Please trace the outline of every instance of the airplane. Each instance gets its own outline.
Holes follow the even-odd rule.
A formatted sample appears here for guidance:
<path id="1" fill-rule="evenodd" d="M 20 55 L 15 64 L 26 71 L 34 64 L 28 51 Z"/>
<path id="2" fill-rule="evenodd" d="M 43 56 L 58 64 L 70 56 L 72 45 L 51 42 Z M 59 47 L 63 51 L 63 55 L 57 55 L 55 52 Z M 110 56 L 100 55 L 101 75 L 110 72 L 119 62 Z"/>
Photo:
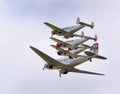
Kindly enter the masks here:
<path id="1" fill-rule="evenodd" d="M 93 58 L 103 59 L 107 59 L 108 58 L 98 55 L 98 43 L 95 43 L 93 46 L 93 48 L 91 48 L 91 52 L 89 51 L 85 51 L 86 56 L 82 56 L 82 55 L 72 59 L 67 58 L 63 58 L 59 60 L 57 60 L 49 56 L 41 51 L 34 47 L 30 46 L 31 49 L 45 61 L 46 61 L 46 63 L 43 68 L 43 71 L 46 67 L 46 69 L 50 69 L 50 70 L 54 69 L 58 69 L 59 71 L 59 75 L 61 78 L 61 74 L 67 74 L 69 72 L 82 73 L 87 74 L 100 75 L 104 75 L 104 74 L 92 72 L 78 69 L 74 67 L 85 62 L 92 59 Z"/>
<path id="2" fill-rule="evenodd" d="M 63 28 L 60 28 L 47 22 L 45 22 L 43 23 L 52 29 L 51 33 L 53 37 L 53 35 L 64 36 L 65 39 L 67 39 L 71 37 L 75 37 L 74 36 L 78 37 L 80 35 L 74 34 L 74 33 L 86 26 L 91 27 L 93 30 L 94 26 L 94 22 L 90 23 L 92 24 L 83 23 L 85 22 L 80 22 L 80 18 L 78 17 L 77 16 L 76 23 L 77 25 Z"/>
<path id="3" fill-rule="evenodd" d="M 63 47 L 64 48 L 68 48 L 68 50 L 71 50 L 76 48 L 81 44 L 82 44 L 87 41 L 91 39 L 92 40 L 97 41 L 97 35 L 95 35 L 94 39 L 93 37 L 85 36 L 84 37 L 84 32 L 80 32 L 82 33 L 80 36 L 81 38 L 69 40 L 64 42 L 64 41 L 51 37 L 49 38 L 51 39 L 56 42 L 57 42 L 56 47 L 57 49 Z"/>
<path id="4" fill-rule="evenodd" d="M 73 58 L 78 56 L 78 54 L 89 48 L 91 48 L 91 46 L 83 44 L 81 46 L 75 49 L 69 51 L 61 48 L 56 48 L 56 46 L 54 45 L 50 45 L 57 50 L 58 50 L 57 54 L 63 56 L 69 56 L 69 58 Z"/>

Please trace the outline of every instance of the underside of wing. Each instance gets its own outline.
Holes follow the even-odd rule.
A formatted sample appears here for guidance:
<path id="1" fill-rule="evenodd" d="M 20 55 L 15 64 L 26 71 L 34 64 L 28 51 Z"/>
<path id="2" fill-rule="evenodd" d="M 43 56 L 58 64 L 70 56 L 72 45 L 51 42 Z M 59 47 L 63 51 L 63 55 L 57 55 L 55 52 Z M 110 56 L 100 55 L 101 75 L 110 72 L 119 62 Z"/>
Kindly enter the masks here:
<path id="1" fill-rule="evenodd" d="M 80 69 L 73 68 L 73 69 L 68 72 L 72 72 L 81 73 L 87 74 L 100 75 L 104 75 L 104 74 L 92 72 L 83 70 L 78 70 Z"/>
<path id="2" fill-rule="evenodd" d="M 64 42 L 53 37 L 51 37 L 49 38 L 58 43 L 64 43 Z"/>
<path id="3" fill-rule="evenodd" d="M 68 67 L 64 64 L 63 64 L 56 60 L 44 53 L 34 47 L 30 46 L 31 49 L 44 60 L 49 64 L 54 66 L 58 69 L 64 69 L 64 67 Z"/>
<path id="4" fill-rule="evenodd" d="M 68 51 L 61 48 L 56 48 L 56 46 L 54 45 L 50 45 L 57 50 L 62 51 L 68 52 Z"/>
<path id="5" fill-rule="evenodd" d="M 74 34 L 76 32 L 86 26 L 80 26 L 79 28 L 73 29 L 70 33 L 70 35 Z"/>
<path id="6" fill-rule="evenodd" d="M 71 46 L 72 45 L 66 42 L 64 42 L 55 38 L 51 37 L 49 38 L 58 43 L 60 43 L 67 46 Z"/>
<path id="7" fill-rule="evenodd" d="M 61 32 L 62 36 L 64 34 L 68 34 L 68 32 L 64 30 L 59 28 L 56 26 L 46 22 L 43 23 L 45 24 L 51 28 L 52 29 L 56 31 L 57 31 Z"/>

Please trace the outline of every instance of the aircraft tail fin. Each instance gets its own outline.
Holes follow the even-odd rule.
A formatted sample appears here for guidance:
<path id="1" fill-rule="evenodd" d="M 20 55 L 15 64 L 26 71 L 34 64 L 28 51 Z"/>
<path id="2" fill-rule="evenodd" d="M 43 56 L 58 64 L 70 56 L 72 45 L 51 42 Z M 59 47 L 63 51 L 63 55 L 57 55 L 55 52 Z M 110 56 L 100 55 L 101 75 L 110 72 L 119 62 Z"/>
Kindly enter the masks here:
<path id="1" fill-rule="evenodd" d="M 99 48 L 99 44 L 98 43 L 94 43 L 90 49 L 90 53 L 91 52 L 95 54 L 98 54 Z"/>
<path id="2" fill-rule="evenodd" d="M 91 27 L 92 30 L 94 27 L 94 22 L 91 22 L 91 24 L 83 23 L 85 22 L 81 22 L 78 24 L 84 25 L 90 27 Z"/>
<path id="3" fill-rule="evenodd" d="M 85 51 L 85 54 L 89 56 L 94 56 L 94 58 L 102 59 L 106 59 L 108 58 L 98 55 L 99 45 L 98 43 L 94 43 L 90 49 L 90 51 Z"/>
<path id="4" fill-rule="evenodd" d="M 91 46 L 84 44 L 82 44 L 82 46 L 87 48 L 91 48 Z"/>
<path id="5" fill-rule="evenodd" d="M 76 24 L 80 24 L 80 19 L 81 18 L 77 17 L 76 22 Z"/>

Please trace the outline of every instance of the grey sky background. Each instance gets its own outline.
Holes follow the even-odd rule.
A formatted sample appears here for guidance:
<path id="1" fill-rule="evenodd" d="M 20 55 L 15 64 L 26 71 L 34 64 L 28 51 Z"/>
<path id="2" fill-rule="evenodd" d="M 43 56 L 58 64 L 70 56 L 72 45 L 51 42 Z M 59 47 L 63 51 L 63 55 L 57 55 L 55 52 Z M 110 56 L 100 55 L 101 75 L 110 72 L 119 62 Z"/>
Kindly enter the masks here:
<path id="1" fill-rule="evenodd" d="M 119 52 L 120 44 L 119 40 L 120 40 L 119 34 L 120 26 L 120 1 L 118 0 L 60 0 L 1 0 L 0 3 L 0 58 L 1 56 L 0 63 L 0 94 L 64 94 L 80 94 L 78 93 L 87 94 L 120 94 L 120 80 L 119 82 L 120 77 L 119 70 L 120 72 Z M 98 34 L 98 40 L 100 47 L 99 53 L 104 56 L 105 56 L 109 59 L 105 61 L 101 60 L 93 59 L 93 62 L 87 62 L 77 67 L 78 68 L 90 71 L 98 72 L 107 74 L 104 76 L 95 76 L 91 75 L 70 73 L 66 75 L 62 75 L 62 78 L 59 78 L 58 71 L 50 71 L 48 70 L 42 71 L 43 65 L 46 63 L 34 53 L 29 47 L 31 45 L 43 51 L 49 55 L 55 57 L 53 58 L 58 58 L 54 49 L 49 44 L 56 44 L 49 39 L 51 29 L 43 24 L 45 22 L 49 22 L 57 26 L 61 27 L 75 25 L 76 17 L 80 17 L 81 21 L 91 23 L 89 22 L 94 21 L 96 27 L 92 30 L 87 27 L 77 32 L 78 34 L 84 31 L 86 35 L 94 36 L 94 34 Z M 89 44 L 93 44 L 93 41 L 90 41 Z"/>

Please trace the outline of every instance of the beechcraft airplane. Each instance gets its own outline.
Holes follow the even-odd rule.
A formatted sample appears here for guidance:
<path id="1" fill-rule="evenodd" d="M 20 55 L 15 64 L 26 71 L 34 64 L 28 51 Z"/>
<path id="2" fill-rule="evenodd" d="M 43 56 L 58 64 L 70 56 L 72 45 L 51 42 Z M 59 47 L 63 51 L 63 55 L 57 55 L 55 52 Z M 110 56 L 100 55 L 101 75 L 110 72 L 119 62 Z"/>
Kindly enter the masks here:
<path id="1" fill-rule="evenodd" d="M 94 39 L 93 37 L 85 36 L 84 37 L 84 32 L 82 32 L 82 34 L 80 36 L 81 38 L 69 40 L 70 41 L 65 41 L 65 42 L 55 38 L 51 37 L 49 38 L 51 39 L 56 42 L 57 42 L 56 47 L 57 49 L 61 47 L 65 48 L 69 48 L 67 49 L 70 50 L 77 48 L 80 44 L 82 44 L 87 41 L 91 39 L 92 40 L 97 41 L 97 35 L 95 35 Z"/>
<path id="2" fill-rule="evenodd" d="M 106 58 L 97 54 L 98 52 L 98 43 L 95 43 L 91 49 L 91 53 L 90 51 L 86 51 L 84 52 L 88 55 L 84 56 L 79 56 L 75 58 L 71 59 L 67 58 L 63 58 L 59 60 L 56 60 L 46 54 L 39 50 L 34 47 L 30 46 L 31 49 L 37 54 L 45 61 L 46 61 L 46 63 L 43 68 L 44 71 L 45 68 L 50 69 L 58 69 L 59 71 L 59 75 L 61 78 L 61 74 L 67 74 L 68 72 L 83 73 L 88 74 L 99 75 L 103 75 L 105 74 L 96 73 L 83 70 L 80 70 L 74 67 L 76 66 L 83 63 L 84 62 L 85 62 L 92 59 L 93 58 L 106 59 Z"/>
<path id="3" fill-rule="evenodd" d="M 57 50 L 58 50 L 57 54 L 63 56 L 68 56 L 69 58 L 73 58 L 78 56 L 78 54 L 89 48 L 91 48 L 91 46 L 83 44 L 81 46 L 75 49 L 69 51 L 61 48 L 56 48 L 56 46 L 54 45 L 50 45 Z"/>
<path id="4" fill-rule="evenodd" d="M 76 22 L 77 25 L 63 28 L 60 28 L 49 23 L 45 22 L 43 23 L 45 24 L 51 28 L 52 29 L 51 34 L 53 35 L 64 36 L 64 38 L 68 39 L 68 38 L 76 36 L 78 37 L 80 35 L 74 34 L 74 33 L 86 26 L 93 28 L 94 28 L 94 23 L 92 22 L 91 24 L 83 23 L 85 22 L 80 22 L 80 18 L 78 16 Z"/>

